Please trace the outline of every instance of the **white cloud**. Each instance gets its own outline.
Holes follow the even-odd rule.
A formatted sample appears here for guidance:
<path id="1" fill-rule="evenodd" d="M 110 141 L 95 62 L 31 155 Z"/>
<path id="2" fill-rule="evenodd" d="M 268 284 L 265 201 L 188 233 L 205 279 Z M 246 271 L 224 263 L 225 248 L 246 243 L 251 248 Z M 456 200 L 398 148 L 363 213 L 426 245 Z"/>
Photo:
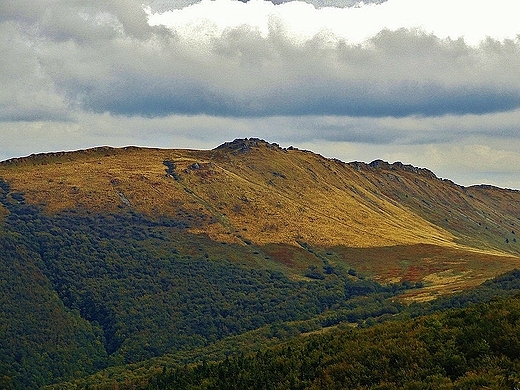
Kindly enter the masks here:
<path id="1" fill-rule="evenodd" d="M 447 8 L 447 2 L 422 0 L 425 10 L 405 0 L 389 0 L 383 3 L 346 8 L 318 8 L 303 2 L 290 2 L 279 5 L 260 0 L 245 3 L 235 0 L 207 0 L 173 11 L 149 15 L 150 23 L 170 26 L 172 30 L 147 25 L 145 12 L 135 0 L 81 3 L 70 3 L 57 0 L 42 10 L 40 19 L 32 12 L 14 12 L 11 5 L 6 11 L 17 22 L 5 21 L 2 27 L 10 26 L 13 38 L 5 40 L 6 58 L 16 61 L 18 47 L 27 47 L 23 53 L 33 68 L 24 70 L 25 85 L 9 81 L 18 92 L 18 101 L 6 101 L 7 108 L 0 113 L 4 121 L 15 117 L 30 118 L 26 101 L 35 101 L 47 97 L 31 117 L 66 116 L 57 106 L 132 116 L 166 116 L 172 114 L 231 116 L 329 115 L 378 117 L 419 115 L 430 116 L 506 111 L 520 107 L 520 39 L 501 41 L 489 39 L 477 46 L 468 46 L 461 40 L 450 40 L 420 30 L 392 28 L 416 26 L 427 13 L 440 26 L 434 12 L 427 11 L 436 3 Z M 27 43 L 11 47 L 12 41 Z"/>
<path id="2" fill-rule="evenodd" d="M 409 29 L 420 29 L 426 33 L 431 33 L 441 39 L 450 38 L 454 40 L 463 37 L 467 44 L 477 45 L 488 37 L 500 40 L 508 38 L 513 39 L 520 33 L 515 11 L 518 4 L 513 0 L 497 0 L 493 2 L 486 2 L 470 0 L 390 0 L 377 4 L 366 4 L 361 6 L 340 8 L 334 7 L 317 8 L 313 5 L 300 1 L 292 1 L 278 5 L 262 0 L 252 0 L 246 3 L 234 0 L 204 0 L 180 9 L 149 14 L 149 23 L 153 25 L 164 25 L 173 29 L 182 36 L 195 36 L 202 41 L 217 37 L 228 28 L 234 28 L 247 25 L 261 32 L 265 38 L 269 33 L 270 25 L 274 22 L 283 26 L 292 39 L 300 41 L 310 39 L 320 32 L 327 32 L 339 39 L 345 39 L 350 43 L 362 43 L 384 29 L 395 30 L 402 28 Z"/>

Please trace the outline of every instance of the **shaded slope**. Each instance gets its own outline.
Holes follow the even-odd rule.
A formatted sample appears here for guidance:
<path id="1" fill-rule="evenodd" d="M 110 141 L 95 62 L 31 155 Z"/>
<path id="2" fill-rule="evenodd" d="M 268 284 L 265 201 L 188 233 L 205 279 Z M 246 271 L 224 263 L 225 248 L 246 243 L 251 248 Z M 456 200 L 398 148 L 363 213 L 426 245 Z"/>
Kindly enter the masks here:
<path id="1" fill-rule="evenodd" d="M 359 163 L 350 163 L 351 166 L 358 170 L 369 183 L 368 187 L 374 192 L 380 194 L 409 209 L 434 224 L 452 233 L 456 238 L 457 242 L 478 248 L 487 249 L 495 249 L 520 254 L 520 246 L 515 231 L 520 223 L 520 191 L 503 189 L 485 185 L 468 187 L 463 187 L 448 180 L 442 180 L 436 177 L 431 171 L 397 163 L 391 164 L 378 160 L 369 164 Z"/>
<path id="2" fill-rule="evenodd" d="M 520 387 L 520 378 L 518 374 L 520 350 L 520 299 L 515 297 L 431 315 L 408 321 L 389 322 L 366 329 L 354 329 L 344 328 L 318 334 L 313 334 L 248 355 L 232 356 L 218 362 L 166 369 L 159 373 L 127 383 L 128 387 L 140 389 L 192 389 L 197 388 L 220 389 L 375 389 L 512 389 Z M 99 385 L 100 389 L 109 388 L 113 384 Z"/>
<path id="3" fill-rule="evenodd" d="M 255 358 L 253 352 L 262 351 L 266 353 L 268 349 L 272 352 L 281 349 L 270 347 L 282 344 L 279 334 L 286 332 L 291 336 L 283 343 L 282 348 L 291 345 L 291 349 L 296 345 L 302 344 L 313 338 L 322 340 L 322 343 L 313 343 L 318 356 L 323 354 L 326 348 L 320 349 L 320 345 L 326 345 L 325 341 L 330 335 L 336 342 L 338 336 L 349 329 L 350 341 L 359 349 L 359 341 L 364 339 L 363 333 L 368 333 L 371 337 L 376 336 L 372 341 L 374 345 L 391 342 L 393 347 L 400 344 L 399 350 L 407 347 L 403 338 L 396 337 L 389 341 L 380 330 L 386 327 L 391 328 L 388 324 L 368 331 L 358 328 L 352 332 L 352 324 L 340 323 L 348 317 L 356 314 L 353 312 L 340 314 L 345 318 L 331 324 L 340 324 L 330 327 L 331 322 L 322 320 L 323 328 L 305 328 L 304 323 L 277 324 L 238 336 L 225 339 L 209 347 L 190 351 L 190 356 L 202 356 L 202 358 L 185 360 L 181 352 L 170 354 L 133 365 L 122 366 L 102 371 L 95 375 L 52 387 L 58 389 L 65 387 L 72 388 L 83 388 L 87 387 L 99 389 L 115 387 L 122 384 L 128 387 L 139 388 L 149 388 L 158 385 L 157 378 L 165 379 L 162 384 L 183 388 L 178 381 L 174 386 L 173 378 L 163 375 L 167 372 L 181 374 L 176 378 L 187 381 L 194 380 L 184 363 L 203 362 L 202 367 L 220 365 L 212 362 L 227 361 L 231 359 L 242 359 L 246 356 Z M 482 307 L 502 299 L 507 309 L 511 311 L 510 297 L 514 303 L 518 298 L 518 290 L 520 286 L 520 270 L 513 270 L 474 288 L 423 304 L 415 303 L 396 316 L 387 314 L 375 319 L 382 322 L 399 321 L 395 329 L 405 330 L 410 322 L 398 320 L 399 317 L 408 319 L 429 314 L 438 313 L 427 318 L 436 318 L 429 324 L 434 325 L 433 332 L 427 339 L 434 340 L 435 333 L 439 330 L 438 318 L 443 316 L 441 310 L 445 311 L 455 308 L 459 309 L 471 306 L 477 303 Z M 507 312 L 500 310 L 494 312 L 494 319 L 499 323 Z M 387 361 L 389 357 L 380 353 L 378 357 Z M 294 369 L 303 360 L 298 357 L 299 362 L 291 365 Z M 448 332 L 457 333 L 457 329 L 444 329 Z M 299 374 L 293 371 L 292 375 L 295 379 Z M 446 352 L 454 352 L 453 345 Z M 438 375 L 444 369 L 438 366 Z M 425 384 L 421 384 L 417 388 L 426 388 Z M 446 360 L 444 364 L 449 365 L 451 360 Z M 357 308 L 366 311 L 366 306 Z M 360 322 L 361 327 L 368 322 Z M 465 324 L 471 326 L 469 319 Z M 416 337 L 417 333 L 413 333 L 411 337 Z M 381 367 L 381 362 L 375 364 Z M 194 371 L 200 370 L 200 365 Z M 430 329 L 423 329 L 428 333 Z"/>
<path id="4" fill-rule="evenodd" d="M 78 312 L 72 311 L 65 306 L 54 290 L 52 284 L 41 270 L 41 258 L 35 253 L 27 249 L 22 235 L 0 233 L 0 357 L 0 388 L 6 389 L 17 388 L 36 388 L 53 381 L 69 379 L 75 376 L 93 373 L 106 365 L 107 355 L 102 343 L 102 332 L 100 328 L 81 318 Z"/>

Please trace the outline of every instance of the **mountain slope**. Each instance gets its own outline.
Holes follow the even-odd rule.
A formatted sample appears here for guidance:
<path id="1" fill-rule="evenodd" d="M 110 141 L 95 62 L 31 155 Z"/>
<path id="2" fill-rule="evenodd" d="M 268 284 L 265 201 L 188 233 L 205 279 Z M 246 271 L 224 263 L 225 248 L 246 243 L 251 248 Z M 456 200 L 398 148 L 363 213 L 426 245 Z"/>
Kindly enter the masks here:
<path id="1" fill-rule="evenodd" d="M 378 160 L 370 164 L 358 163 L 347 164 L 294 148 L 282 149 L 275 145 L 252 139 L 227 143 L 211 151 L 169 150 L 130 148 L 120 149 L 102 148 L 70 153 L 57 153 L 10 160 L 0 165 L 0 174 L 14 189 L 24 193 L 28 202 L 43 205 L 50 212 L 83 207 L 91 210 L 114 211 L 126 207 L 152 215 L 167 214 L 208 220 L 199 229 L 221 239 L 236 240 L 235 229 L 243 236 L 258 243 L 279 242 L 294 244 L 302 235 L 309 243 L 325 246 L 340 244 L 357 247 L 418 243 L 429 243 L 449 246 L 455 241 L 518 253 L 518 246 L 504 246 L 507 237 L 513 245 L 515 223 L 519 224 L 520 192 L 483 186 L 465 188 L 448 181 L 439 179 L 430 171 L 396 163 L 392 165 Z M 253 229 L 245 234 L 243 228 Z"/>
<path id="2" fill-rule="evenodd" d="M 438 226 L 452 233 L 458 242 L 477 247 L 490 249 L 494 248 L 518 254 L 519 247 L 516 243 L 516 234 L 515 230 L 520 222 L 520 192 L 483 185 L 467 187 L 463 187 L 447 180 L 440 180 L 430 171 L 399 163 L 389 164 L 379 160 L 369 164 L 357 163 L 349 164 L 362 172 L 371 184 L 373 190 L 412 210 L 419 215 Z"/>
<path id="3" fill-rule="evenodd" d="M 328 160 L 316 155 L 293 150 L 283 150 L 263 142 L 245 141 L 246 149 L 235 149 L 236 145 L 220 147 L 213 151 L 153 150 L 131 148 L 124 150 L 103 149 L 63 155 L 53 164 L 46 155 L 20 161 L 0 173 L 13 189 L 23 192 L 28 202 L 43 205 L 50 212 L 79 207 L 94 210 L 113 211 L 126 207 L 151 215 L 167 215 L 200 220 L 199 229 L 192 229 L 197 233 L 207 233 L 215 239 L 236 242 L 241 241 L 241 236 L 258 244 L 276 242 L 294 244 L 302 239 L 314 245 L 328 246 L 339 244 L 358 247 L 418 243 L 441 243 L 448 246 L 452 239 L 450 234 L 381 196 L 376 196 L 358 184 L 359 180 L 354 170 L 338 162 Z M 173 174 L 165 174 L 170 169 Z"/>
<path id="4" fill-rule="evenodd" d="M 289 268 L 307 268 L 309 261 L 300 262 L 295 256 L 311 248 L 382 248 L 399 245 L 433 245 L 449 253 L 446 257 L 448 264 L 458 252 L 485 253 L 493 264 L 504 263 L 508 264 L 480 277 L 476 276 L 479 281 L 511 268 L 517 261 L 520 245 L 516 238 L 515 226 L 520 222 L 520 192 L 489 187 L 462 187 L 446 180 L 440 180 L 430 171 L 397 163 L 393 164 L 377 161 L 370 164 L 342 162 L 292 148 L 284 149 L 257 139 L 245 139 L 226 143 L 210 151 L 144 149 L 131 147 L 122 149 L 101 148 L 69 153 L 58 153 L 11 160 L 0 165 L 0 176 L 16 191 L 22 193 L 29 204 L 43 205 L 45 212 L 52 213 L 71 209 L 104 213 L 131 210 L 156 218 L 166 215 L 187 226 L 190 233 L 209 236 L 215 242 L 258 245 Z M 403 278 L 409 270 L 405 269 L 393 277 Z M 422 273 L 415 277 L 420 279 L 429 275 Z M 376 274 L 368 263 L 367 271 Z M 450 270 L 444 266 L 438 272 Z M 334 258 L 342 262 L 340 255 Z"/>

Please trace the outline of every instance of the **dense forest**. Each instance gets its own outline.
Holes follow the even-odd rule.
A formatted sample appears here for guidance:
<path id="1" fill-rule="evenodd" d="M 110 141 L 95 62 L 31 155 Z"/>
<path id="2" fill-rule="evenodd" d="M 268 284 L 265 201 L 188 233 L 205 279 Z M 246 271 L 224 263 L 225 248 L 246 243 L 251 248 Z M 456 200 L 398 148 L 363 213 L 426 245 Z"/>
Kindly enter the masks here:
<path id="1" fill-rule="evenodd" d="M 520 341 L 519 317 L 520 311 L 520 271 L 514 270 L 476 288 L 423 304 L 415 304 L 405 307 L 397 314 L 372 317 L 365 321 L 354 324 L 345 321 L 329 327 L 324 326 L 324 317 L 319 321 L 298 322 L 269 325 L 259 330 L 228 338 L 190 353 L 180 352 L 128 366 L 111 367 L 92 376 L 49 387 L 49 389 L 87 388 L 94 389 L 176 389 L 305 388 L 455 389 L 513 389 L 518 378 L 519 366 L 517 352 Z M 350 367 L 343 376 L 353 375 L 336 383 L 339 373 L 329 374 L 334 370 L 342 371 L 344 367 Z M 327 382 L 321 381 L 327 371 Z M 196 356 L 193 360 L 185 359 L 189 356 Z M 390 364 L 392 357 L 397 360 Z"/>
<path id="2" fill-rule="evenodd" d="M 152 377 L 143 388 L 156 389 L 489 389 L 516 389 L 520 384 L 520 295 L 513 298 L 499 300 L 406 321 L 389 322 L 366 329 L 341 329 L 312 335 L 246 356 L 234 356 L 217 363 L 203 363 L 190 367 L 186 366 L 164 371 Z"/>

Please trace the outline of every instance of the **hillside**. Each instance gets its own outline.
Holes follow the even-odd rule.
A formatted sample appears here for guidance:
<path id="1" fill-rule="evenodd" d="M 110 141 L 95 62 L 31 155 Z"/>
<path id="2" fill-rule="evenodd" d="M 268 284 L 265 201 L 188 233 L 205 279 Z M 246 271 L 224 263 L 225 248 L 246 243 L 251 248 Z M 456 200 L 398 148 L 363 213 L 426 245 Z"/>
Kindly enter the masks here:
<path id="1" fill-rule="evenodd" d="M 290 327 L 280 333 L 303 332 L 344 322 L 360 324 L 401 312 L 404 302 L 423 301 L 470 287 L 520 266 L 520 247 L 515 229 L 520 221 L 520 192 L 484 186 L 464 187 L 436 177 L 431 171 L 397 163 L 346 163 L 309 152 L 245 138 L 224 144 L 212 150 L 151 149 L 132 147 L 117 149 L 105 147 L 79 151 L 36 155 L 0 162 L 0 251 L 2 311 L 0 325 L 7 335 L 1 342 L 0 387 L 31 388 L 90 374 L 104 367 L 132 363 L 174 352 L 182 354 L 182 361 L 200 361 L 204 350 L 219 342 L 276 324 Z"/>
<path id="2" fill-rule="evenodd" d="M 348 166 L 313 154 L 294 150 L 283 150 L 267 143 L 255 141 L 238 141 L 210 151 L 158 150 L 131 148 L 121 150 L 107 149 L 90 150 L 58 156 L 37 156 L 6 164 L 0 173 L 14 191 L 23 192 L 28 203 L 44 206 L 47 212 L 57 212 L 69 209 L 87 209 L 92 211 L 113 212 L 126 208 L 153 216 L 166 215 L 191 222 L 191 231 L 198 234 L 207 233 L 212 239 L 238 243 L 250 240 L 257 244 L 280 243 L 294 245 L 303 240 L 312 245 L 326 246 L 341 245 L 368 247 L 401 244 L 428 243 L 449 245 L 453 238 L 448 232 L 428 222 L 366 186 L 366 179 Z"/>
<path id="3" fill-rule="evenodd" d="M 329 262 L 349 260 L 369 273 L 386 280 L 412 277 L 415 281 L 436 273 L 442 275 L 451 269 L 442 262 L 455 263 L 454 258 L 461 257 L 464 264 L 468 251 L 478 264 L 468 267 L 468 271 L 485 263 L 498 267 L 489 274 L 468 276 L 478 278 L 478 282 L 511 268 L 517 264 L 520 248 L 515 229 L 520 220 L 520 192 L 483 186 L 466 188 L 438 178 L 430 171 L 398 163 L 390 164 L 380 161 L 369 163 L 346 163 L 292 148 L 286 149 L 256 139 L 229 142 L 209 151 L 144 149 L 131 147 L 123 149 L 100 148 L 69 153 L 46 154 L 11 160 L 0 165 L 0 175 L 10 186 L 11 192 L 22 192 L 27 203 L 42 206 L 45 213 L 56 213 L 66 210 L 119 213 L 127 209 L 155 218 L 167 216 L 187 226 L 190 233 L 209 236 L 213 241 L 240 245 L 253 244 L 259 246 L 274 259 L 288 268 L 283 271 L 299 274 L 308 262 L 301 262 L 302 252 L 310 247 L 317 250 L 337 248 L 338 255 L 330 257 Z M 378 247 L 385 258 L 388 247 L 402 248 L 406 254 L 398 257 L 411 257 L 419 261 L 414 268 L 431 266 L 431 272 L 399 265 L 391 255 L 384 269 L 394 268 L 393 275 L 366 261 L 366 256 L 377 257 Z M 410 244 L 417 248 L 418 260 L 408 253 Z M 456 272 L 464 271 L 453 264 Z M 363 265 L 355 258 L 363 258 Z"/>

